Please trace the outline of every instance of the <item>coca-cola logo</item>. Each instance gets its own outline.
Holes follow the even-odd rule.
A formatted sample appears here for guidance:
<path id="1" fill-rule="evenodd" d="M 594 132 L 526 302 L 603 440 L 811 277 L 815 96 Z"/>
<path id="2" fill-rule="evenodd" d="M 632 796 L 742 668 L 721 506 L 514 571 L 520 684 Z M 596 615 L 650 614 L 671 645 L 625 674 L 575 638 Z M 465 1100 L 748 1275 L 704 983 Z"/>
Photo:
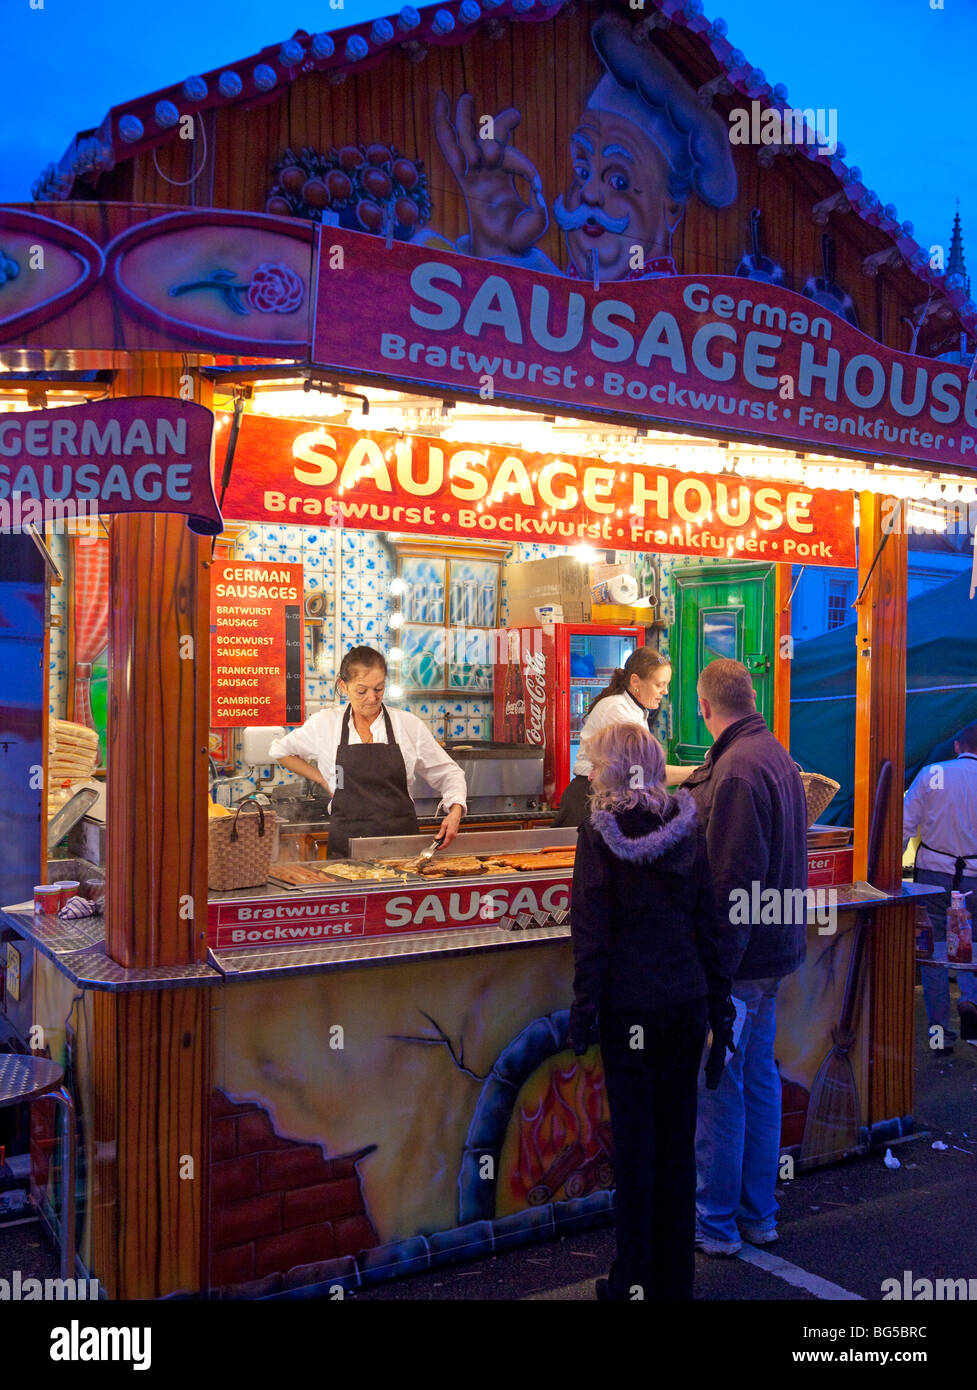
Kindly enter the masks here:
<path id="1" fill-rule="evenodd" d="M 542 652 L 534 653 L 527 651 L 524 657 L 524 684 L 528 697 L 528 716 L 526 734 L 528 742 L 541 746 L 544 744 L 544 723 L 546 703 L 545 669 L 546 669 L 545 657 Z"/>
<path id="2" fill-rule="evenodd" d="M 505 707 L 505 715 L 516 714 L 525 715 L 525 701 L 521 699 L 519 700 L 506 702 Z"/>

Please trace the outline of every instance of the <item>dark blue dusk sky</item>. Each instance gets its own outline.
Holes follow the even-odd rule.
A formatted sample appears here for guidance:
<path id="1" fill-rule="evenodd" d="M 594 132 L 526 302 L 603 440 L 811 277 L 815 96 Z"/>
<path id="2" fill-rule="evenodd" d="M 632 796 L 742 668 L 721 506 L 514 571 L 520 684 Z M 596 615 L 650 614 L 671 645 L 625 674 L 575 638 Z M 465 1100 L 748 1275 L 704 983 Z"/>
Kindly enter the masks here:
<path id="1" fill-rule="evenodd" d="M 977 50 L 977 0 L 814 0 L 808 4 L 778 4 L 770 0 L 706 0 L 706 14 L 727 19 L 730 40 L 772 81 L 786 83 L 791 105 L 837 108 L 839 139 L 884 203 L 895 202 L 901 219 L 912 220 L 921 244 L 947 243 L 958 196 L 970 271 L 977 281 L 977 121 L 975 117 L 974 55 Z M 97 126 L 110 106 L 245 56 L 302 28 L 310 32 L 396 12 L 397 3 L 366 0 L 281 0 L 275 5 L 263 0 L 177 0 L 170 4 L 134 4 L 132 0 L 32 0 L 1 0 L 3 121 L 0 127 L 0 202 L 29 200 L 31 182 L 48 162 L 57 162 L 77 130 Z"/>

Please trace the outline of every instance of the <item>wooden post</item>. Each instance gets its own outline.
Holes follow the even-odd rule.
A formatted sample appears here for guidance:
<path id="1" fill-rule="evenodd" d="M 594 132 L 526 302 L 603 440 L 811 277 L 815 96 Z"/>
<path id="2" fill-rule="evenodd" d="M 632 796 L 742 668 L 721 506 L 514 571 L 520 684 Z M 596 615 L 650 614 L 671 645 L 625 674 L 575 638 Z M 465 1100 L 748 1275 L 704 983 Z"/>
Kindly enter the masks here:
<path id="1" fill-rule="evenodd" d="M 115 517 L 111 528 L 107 809 L 106 914 L 108 953 L 122 965 L 146 967 L 200 962 L 206 959 L 207 833 L 206 806 L 209 691 L 208 571 L 209 543 L 190 533 L 183 515 L 139 514 Z"/>
<path id="2" fill-rule="evenodd" d="M 869 825 L 879 768 L 886 759 L 893 765 L 892 786 L 874 881 L 881 889 L 896 891 L 901 883 L 903 790 L 905 777 L 905 715 L 908 540 L 905 526 L 897 525 L 887 540 L 858 608 L 856 699 L 854 847 L 856 879 L 866 877 Z M 912 909 L 898 905 L 878 912 L 870 941 L 871 1020 L 869 1118 L 873 1122 L 911 1113 L 913 1101 L 914 934 Z M 866 492 L 860 495 L 859 587 L 860 591 L 886 533 L 885 521 L 892 502 Z"/>
<path id="3" fill-rule="evenodd" d="M 206 959 L 207 836 L 206 803 L 209 712 L 209 543 L 190 532 L 184 516 L 160 512 L 116 516 L 111 525 L 108 714 L 106 912 L 108 954 L 125 967 L 147 967 L 201 962 Z M 118 374 L 115 393 L 178 396 L 181 377 L 179 367 L 144 367 Z"/>
<path id="4" fill-rule="evenodd" d="M 116 516 L 111 525 L 106 887 L 106 952 L 127 968 L 172 966 L 206 961 L 207 879 L 207 740 L 209 721 L 209 543 L 190 533 L 184 515 L 140 514 Z M 100 1154 L 92 1181 L 92 1271 L 115 1298 L 149 1298 L 176 1291 L 197 1292 L 204 1286 L 211 1065 L 209 1033 L 210 989 L 152 989 L 93 995 L 93 1135 Z M 179 395 L 181 367 L 145 365 L 119 374 L 116 395 Z M 196 398 L 209 406 L 211 397 L 198 389 Z"/>

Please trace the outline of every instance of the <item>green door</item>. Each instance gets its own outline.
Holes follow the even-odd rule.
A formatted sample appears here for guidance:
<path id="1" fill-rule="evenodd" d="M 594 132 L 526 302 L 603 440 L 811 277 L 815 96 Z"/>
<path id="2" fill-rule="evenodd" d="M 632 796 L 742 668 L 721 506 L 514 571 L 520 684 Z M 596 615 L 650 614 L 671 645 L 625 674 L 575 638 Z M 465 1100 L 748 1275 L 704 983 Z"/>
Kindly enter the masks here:
<path id="1" fill-rule="evenodd" d="M 713 741 L 700 715 L 696 690 L 698 676 L 706 664 L 722 656 L 742 661 L 751 672 L 757 694 L 757 709 L 771 725 L 773 712 L 773 663 L 776 630 L 774 606 L 775 571 L 772 565 L 745 565 L 733 563 L 713 566 L 692 566 L 674 570 L 675 620 L 670 643 L 674 673 L 672 687 L 672 733 L 669 754 L 672 763 L 701 763 Z"/>

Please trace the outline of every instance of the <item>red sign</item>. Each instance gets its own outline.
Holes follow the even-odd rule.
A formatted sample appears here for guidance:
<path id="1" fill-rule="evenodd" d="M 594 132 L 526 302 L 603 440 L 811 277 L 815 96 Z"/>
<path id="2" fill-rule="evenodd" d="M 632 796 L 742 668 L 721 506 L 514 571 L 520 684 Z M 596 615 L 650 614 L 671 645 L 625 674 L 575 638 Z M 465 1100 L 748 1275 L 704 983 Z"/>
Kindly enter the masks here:
<path id="1" fill-rule="evenodd" d="M 640 465 L 611 465 L 597 458 L 567 457 L 424 437 L 352 430 L 249 415 L 243 421 L 225 505 L 227 515 L 246 519 L 346 525 L 357 528 L 570 544 L 594 540 L 616 549 L 726 556 L 751 555 L 771 560 L 845 566 L 855 564 L 852 495 L 790 483 L 766 483 L 729 476 L 698 475 Z"/>
<path id="2" fill-rule="evenodd" d="M 376 890 L 363 894 L 344 894 L 341 889 L 329 894 L 297 894 L 208 903 L 208 937 L 211 948 L 274 946 L 438 930 L 498 925 L 502 919 L 528 914 L 538 922 L 569 907 L 571 878 L 533 880 L 525 876 L 509 882 L 492 881 L 465 886 L 423 886 L 392 890 Z"/>
<path id="3" fill-rule="evenodd" d="M 187 514 L 190 529 L 202 535 L 218 535 L 223 527 L 211 481 L 213 413 L 198 404 L 166 398 L 130 397 L 77 406 L 10 414 L 0 419 L 0 530 L 93 517 L 101 513 L 164 512 Z"/>
<path id="4" fill-rule="evenodd" d="M 303 597 L 303 566 L 298 564 L 220 560 L 213 564 L 211 586 L 211 725 L 214 729 L 253 724 L 264 726 L 301 724 L 304 718 L 303 646 L 302 625 Z"/>
<path id="5" fill-rule="evenodd" d="M 833 885 L 847 885 L 853 882 L 853 850 L 849 848 L 814 852 L 808 853 L 808 882 L 810 887 Z"/>
<path id="6" fill-rule="evenodd" d="M 346 373 L 381 376 L 446 392 L 587 409 L 672 424 L 723 437 L 756 436 L 802 444 L 830 453 L 890 456 L 947 467 L 977 469 L 977 385 L 960 366 L 892 351 L 809 299 L 762 282 L 729 276 L 671 277 L 612 283 L 603 286 L 397 242 L 382 252 L 371 237 L 330 227 L 319 258 L 312 354 L 317 363 Z"/>

